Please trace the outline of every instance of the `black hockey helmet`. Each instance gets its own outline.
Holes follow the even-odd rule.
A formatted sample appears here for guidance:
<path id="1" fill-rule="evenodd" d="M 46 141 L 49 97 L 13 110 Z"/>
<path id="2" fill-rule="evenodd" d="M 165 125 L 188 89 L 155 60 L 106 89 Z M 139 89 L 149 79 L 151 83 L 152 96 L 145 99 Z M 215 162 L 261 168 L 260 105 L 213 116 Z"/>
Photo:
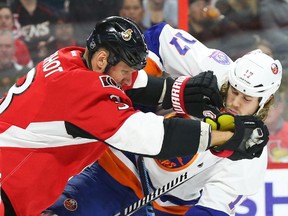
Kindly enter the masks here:
<path id="1" fill-rule="evenodd" d="M 132 68 L 136 70 L 139 70 L 145 67 L 148 53 L 147 45 L 142 32 L 135 22 L 127 18 L 122 17 L 118 16 L 111 16 L 97 23 L 94 29 L 91 33 L 87 40 L 87 47 L 89 51 L 89 66 L 91 66 L 91 58 L 93 54 L 101 47 L 108 49 L 110 53 L 108 60 L 110 67 L 115 65 L 121 60 L 123 61 Z M 105 69 L 106 72 L 109 69 Z"/>

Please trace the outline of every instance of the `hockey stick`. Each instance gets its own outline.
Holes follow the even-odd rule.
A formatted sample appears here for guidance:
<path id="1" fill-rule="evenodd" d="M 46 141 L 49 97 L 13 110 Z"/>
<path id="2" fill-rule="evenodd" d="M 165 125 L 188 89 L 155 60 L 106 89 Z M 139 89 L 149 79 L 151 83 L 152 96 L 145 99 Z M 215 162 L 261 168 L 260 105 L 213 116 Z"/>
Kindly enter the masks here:
<path id="1" fill-rule="evenodd" d="M 153 192 L 149 194 L 143 198 L 138 201 L 127 207 L 123 210 L 114 215 L 115 216 L 128 216 L 134 213 L 140 209 L 161 196 L 166 193 L 177 187 L 182 184 L 188 180 L 193 177 L 193 175 L 188 177 L 188 173 L 186 172 L 169 182 L 165 185 L 160 188 L 157 189 Z"/>
<path id="2" fill-rule="evenodd" d="M 149 185 L 148 175 L 143 158 L 142 156 L 138 156 L 137 161 L 137 166 L 140 179 L 143 193 L 144 193 L 144 196 L 148 196 L 151 191 L 151 189 Z M 146 216 L 155 216 L 155 214 L 153 204 L 152 202 L 148 202 L 146 206 Z"/>
<path id="3" fill-rule="evenodd" d="M 153 192 L 129 206 L 127 207 L 123 210 L 114 215 L 115 216 L 128 216 L 134 213 L 140 209 L 158 198 L 166 193 L 179 186 L 185 182 L 193 177 L 193 175 L 189 176 L 187 172 L 184 172 L 184 173 L 160 188 L 157 189 Z M 259 132 L 259 128 L 255 128 L 250 136 L 250 139 L 247 140 L 245 144 L 246 144 L 246 149 L 253 146 L 254 145 L 261 144 L 261 141 L 259 141 L 259 138 L 263 137 L 263 133 L 261 129 Z"/>

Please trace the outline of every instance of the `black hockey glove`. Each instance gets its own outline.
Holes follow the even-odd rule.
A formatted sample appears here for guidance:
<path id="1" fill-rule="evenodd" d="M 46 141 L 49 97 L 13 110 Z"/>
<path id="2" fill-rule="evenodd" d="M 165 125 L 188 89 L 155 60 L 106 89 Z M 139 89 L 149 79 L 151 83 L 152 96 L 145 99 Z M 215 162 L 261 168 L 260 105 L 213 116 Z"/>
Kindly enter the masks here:
<path id="1" fill-rule="evenodd" d="M 212 112 L 215 114 L 218 114 L 220 109 L 223 107 L 223 102 L 219 91 L 216 77 L 211 70 L 206 72 L 203 72 L 193 77 L 188 77 L 184 76 L 178 77 L 175 81 L 171 78 L 166 78 L 166 91 L 162 106 L 165 109 L 169 109 L 173 107 L 174 111 L 181 114 L 185 114 L 186 113 L 195 117 L 202 118 L 208 115 L 207 113 Z"/>
<path id="2" fill-rule="evenodd" d="M 235 116 L 231 114 L 226 113 L 222 113 L 217 116 L 215 121 L 209 117 L 205 117 L 203 121 L 210 124 L 213 130 L 230 131 L 234 132 L 232 138 L 222 145 L 211 147 L 210 151 L 214 154 L 221 157 L 226 157 L 234 161 L 244 159 L 252 159 L 256 157 L 260 157 L 264 148 L 268 142 L 269 138 L 269 132 L 266 126 L 261 120 L 254 116 Z"/>

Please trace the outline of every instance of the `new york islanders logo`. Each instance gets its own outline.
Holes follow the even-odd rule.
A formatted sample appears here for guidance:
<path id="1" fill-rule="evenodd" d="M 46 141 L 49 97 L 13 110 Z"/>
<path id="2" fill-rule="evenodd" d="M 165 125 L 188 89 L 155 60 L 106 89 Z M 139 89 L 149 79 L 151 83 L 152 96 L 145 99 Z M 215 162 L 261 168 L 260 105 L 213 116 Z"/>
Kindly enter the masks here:
<path id="1" fill-rule="evenodd" d="M 160 167 L 165 170 L 174 171 L 182 170 L 184 169 L 194 162 L 198 155 L 197 154 L 193 156 L 178 157 L 167 160 L 155 160 L 159 167 Z"/>
<path id="2" fill-rule="evenodd" d="M 127 29 L 126 31 L 122 32 L 121 33 L 122 39 L 126 41 L 129 41 L 132 37 L 133 30 L 131 29 Z"/>
<path id="3" fill-rule="evenodd" d="M 68 199 L 65 199 L 63 203 L 65 208 L 70 211 L 74 211 L 76 210 L 78 206 L 77 201 L 71 198 L 66 198 Z"/>
<path id="4" fill-rule="evenodd" d="M 278 74 L 279 70 L 277 64 L 273 63 L 271 66 L 271 70 L 273 74 Z"/>

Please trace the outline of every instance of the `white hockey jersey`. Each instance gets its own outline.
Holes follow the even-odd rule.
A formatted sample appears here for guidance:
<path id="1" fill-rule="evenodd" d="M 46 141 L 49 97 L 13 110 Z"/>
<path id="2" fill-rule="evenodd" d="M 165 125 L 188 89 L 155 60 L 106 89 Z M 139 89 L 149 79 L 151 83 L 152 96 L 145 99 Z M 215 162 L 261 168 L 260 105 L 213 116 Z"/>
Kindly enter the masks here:
<path id="1" fill-rule="evenodd" d="M 157 189 L 185 172 L 189 172 L 189 175 L 195 175 L 191 179 L 161 197 L 154 202 L 154 207 L 160 210 L 174 214 L 183 215 L 192 205 L 200 205 L 221 211 L 231 215 L 235 215 L 235 207 L 245 200 L 249 196 L 256 193 L 258 191 L 264 180 L 265 171 L 267 166 L 267 149 L 265 148 L 260 158 L 249 160 L 232 161 L 228 159 L 217 157 L 212 154 L 208 151 L 203 153 L 198 154 L 193 157 L 182 157 L 161 161 L 148 158 L 144 158 L 149 178 L 151 188 Z M 208 48 L 192 36 L 183 30 L 175 29 L 165 23 L 161 23 L 151 28 L 144 33 L 150 50 L 149 55 L 148 65 L 144 68 L 146 72 L 160 77 L 164 71 L 174 78 L 183 75 L 194 76 L 203 71 L 211 70 L 217 76 L 219 87 L 227 80 L 228 71 L 233 69 L 233 62 L 226 54 L 218 50 Z M 134 156 L 126 154 L 116 150 L 109 149 L 99 160 L 99 164 L 114 178 L 122 184 L 132 188 L 139 198 L 143 198 Z"/>

